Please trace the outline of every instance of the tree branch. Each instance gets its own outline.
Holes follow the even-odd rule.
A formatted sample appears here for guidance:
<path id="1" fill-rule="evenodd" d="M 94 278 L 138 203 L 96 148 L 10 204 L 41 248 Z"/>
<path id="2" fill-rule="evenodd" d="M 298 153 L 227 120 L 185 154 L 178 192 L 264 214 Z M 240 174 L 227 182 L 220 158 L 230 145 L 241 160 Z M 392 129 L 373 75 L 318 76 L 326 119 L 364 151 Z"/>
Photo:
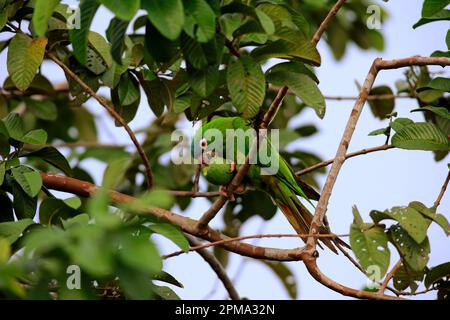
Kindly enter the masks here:
<path id="1" fill-rule="evenodd" d="M 401 259 L 399 259 L 399 260 L 394 266 L 391 270 L 386 276 L 377 293 L 381 295 L 383 295 L 389 282 L 395 274 L 396 272 L 400 267 L 402 263 Z"/>
<path id="2" fill-rule="evenodd" d="M 443 185 L 442 186 L 441 190 L 433 206 L 436 210 L 440 204 L 441 201 L 445 193 L 450 180 L 450 171 L 449 171 Z"/>
<path id="3" fill-rule="evenodd" d="M 410 66 L 437 65 L 446 66 L 450 65 L 450 58 L 426 57 L 411 57 L 397 60 L 383 60 L 379 58 L 375 59 L 369 71 L 365 81 L 362 87 L 358 98 L 351 112 L 345 129 L 330 171 L 327 178 L 324 186 L 311 224 L 310 233 L 314 234 L 318 233 L 323 221 L 335 182 L 342 166 L 346 159 L 346 155 L 352 136 L 368 95 L 374 83 L 379 71 L 384 70 L 395 69 Z M 310 251 L 314 253 L 317 241 L 316 237 L 309 237 L 307 243 Z"/>
<path id="4" fill-rule="evenodd" d="M 257 246 L 238 242 L 226 242 L 220 245 L 220 246 L 227 250 L 243 256 L 251 257 L 257 259 L 264 259 L 278 261 L 298 261 L 303 259 L 303 249 L 280 249 Z M 150 207 L 136 214 L 143 215 L 151 215 L 173 224 L 179 226 L 184 232 L 211 242 L 214 242 L 228 239 L 228 237 L 206 226 L 203 230 L 198 230 L 197 226 L 197 220 L 188 218 L 161 208 Z M 83 197 L 91 197 L 101 188 L 91 183 L 73 178 L 59 175 L 41 172 L 41 176 L 45 187 L 49 189 L 56 190 L 73 194 Z M 136 200 L 134 197 L 110 190 L 109 195 L 111 200 L 114 204 L 129 203 Z"/>
<path id="5" fill-rule="evenodd" d="M 326 29 L 327 29 L 333 19 L 344 4 L 345 4 L 346 0 L 338 0 L 328 13 L 327 15 L 320 25 L 318 29 L 315 33 L 312 39 L 312 44 L 317 45 Z"/>
<path id="6" fill-rule="evenodd" d="M 123 126 L 136 148 L 145 168 L 147 180 L 148 187 L 150 190 L 153 185 L 153 176 L 150 164 L 144 150 L 138 141 L 135 135 L 124 119 L 112 108 L 108 104 L 105 100 L 98 95 L 80 78 L 68 67 L 51 52 L 46 52 L 46 56 L 53 61 L 63 69 L 67 76 L 68 76 L 78 83 L 83 90 L 89 95 L 99 102 L 100 105 L 107 110 L 108 113 L 122 126 Z"/>
<path id="7" fill-rule="evenodd" d="M 308 271 L 315 280 L 334 291 L 338 292 L 346 296 L 349 296 L 361 299 L 384 300 L 400 300 L 400 298 L 392 296 L 370 292 L 362 290 L 358 290 L 344 286 L 329 278 L 323 274 L 317 265 L 315 258 L 311 258 L 305 259 L 303 261 Z"/>
<path id="8" fill-rule="evenodd" d="M 370 153 L 380 151 L 391 149 L 396 147 L 386 144 L 384 145 L 378 146 L 376 147 L 366 148 L 353 152 L 349 153 L 345 155 L 345 159 L 347 159 L 361 155 Z M 333 163 L 335 159 L 334 158 L 316 164 L 307 168 L 304 169 L 297 172 L 296 173 L 297 177 L 311 172 L 321 168 L 329 165 Z"/>
<path id="9" fill-rule="evenodd" d="M 229 295 L 231 300 L 240 300 L 240 297 L 231 280 L 228 276 L 225 269 L 215 256 L 210 252 L 205 249 L 196 250 L 200 256 L 207 262 L 216 274 L 223 284 Z M 186 235 L 186 237 L 189 242 L 191 246 L 199 246 L 202 244 L 190 235 Z"/>
<path id="10" fill-rule="evenodd" d="M 251 239 L 274 238 L 301 238 L 308 237 L 308 234 L 256 234 L 258 235 L 241 236 L 230 238 L 204 244 L 190 248 L 189 251 L 195 251 L 215 246 L 220 246 L 226 243 L 246 240 Z M 316 234 L 315 237 L 320 238 L 327 238 L 348 237 L 350 234 L 342 234 L 338 235 L 334 234 Z M 180 250 L 164 256 L 163 259 L 171 258 L 186 253 L 185 251 Z"/>

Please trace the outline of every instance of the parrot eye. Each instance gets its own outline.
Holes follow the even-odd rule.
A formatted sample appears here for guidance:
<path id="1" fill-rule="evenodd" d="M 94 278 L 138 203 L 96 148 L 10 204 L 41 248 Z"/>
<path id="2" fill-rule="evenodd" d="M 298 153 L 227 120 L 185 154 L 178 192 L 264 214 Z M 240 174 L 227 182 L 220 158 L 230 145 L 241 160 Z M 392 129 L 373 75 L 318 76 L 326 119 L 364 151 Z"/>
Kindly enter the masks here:
<path id="1" fill-rule="evenodd" d="M 205 150 L 207 146 L 207 142 L 205 138 L 203 138 L 200 142 L 201 149 L 204 150 Z"/>

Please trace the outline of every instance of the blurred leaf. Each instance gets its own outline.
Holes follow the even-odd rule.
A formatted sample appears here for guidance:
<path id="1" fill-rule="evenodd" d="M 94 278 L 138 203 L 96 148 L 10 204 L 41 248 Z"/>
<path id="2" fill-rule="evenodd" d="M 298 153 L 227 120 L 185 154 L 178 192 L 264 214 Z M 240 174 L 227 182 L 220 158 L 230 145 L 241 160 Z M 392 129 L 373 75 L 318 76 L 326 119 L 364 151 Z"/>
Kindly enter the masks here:
<path id="1" fill-rule="evenodd" d="M 170 240 L 183 250 L 183 251 L 188 252 L 190 247 L 189 243 L 183 234 L 179 227 L 176 226 L 168 223 L 160 223 L 156 224 L 153 224 L 148 226 L 148 227 L 151 231 L 162 235 Z"/>
<path id="2" fill-rule="evenodd" d="M 57 108 L 54 102 L 48 99 L 46 100 L 40 100 L 40 101 L 32 99 L 26 99 L 25 102 L 26 100 L 27 109 L 31 111 L 37 118 L 45 120 L 52 121 L 56 120 L 58 116 L 58 113 Z"/>
<path id="3" fill-rule="evenodd" d="M 162 268 L 162 261 L 157 249 L 153 242 L 146 235 L 132 236 L 129 234 L 123 234 L 121 241 L 121 247 L 119 254 L 121 260 L 130 267 L 150 274 L 160 272 Z"/>
<path id="4" fill-rule="evenodd" d="M 140 0 L 127 0 L 126 2 L 110 0 L 99 0 L 99 2 L 109 9 L 112 12 L 120 19 L 128 21 L 132 19 L 136 13 L 140 6 Z"/>
<path id="5" fill-rule="evenodd" d="M 126 30 L 128 26 L 128 22 L 117 18 L 113 18 L 110 23 L 107 30 L 107 37 L 111 44 L 111 54 L 115 62 L 122 65 L 122 57 Z"/>
<path id="6" fill-rule="evenodd" d="M 162 272 L 153 276 L 153 279 L 159 281 L 160 281 L 174 285 L 178 287 L 183 288 L 184 287 L 182 283 L 181 283 L 170 274 L 164 271 L 162 271 Z"/>
<path id="7" fill-rule="evenodd" d="M 372 112 L 374 116 L 380 119 L 385 119 L 388 114 L 392 113 L 395 107 L 395 98 L 389 98 L 391 99 L 369 100 L 368 102 Z M 390 87 L 386 86 L 379 86 L 371 89 L 368 95 L 375 95 L 373 96 L 382 95 L 393 95 L 394 93 Z"/>
<path id="8" fill-rule="evenodd" d="M 291 270 L 290 270 L 285 263 L 265 260 L 259 260 L 271 269 L 279 279 L 282 283 L 287 292 L 291 299 L 297 299 L 297 284 L 295 276 Z"/>
<path id="9" fill-rule="evenodd" d="M 48 21 L 52 15 L 53 12 L 57 5 L 59 4 L 60 0 L 36 0 L 35 3 L 32 21 L 32 23 L 34 30 L 38 36 L 44 36 L 45 32 L 46 32 L 47 28 Z"/>
<path id="10" fill-rule="evenodd" d="M 39 220 L 41 224 L 56 225 L 61 225 L 62 221 L 76 216 L 79 212 L 73 208 L 67 205 L 63 200 L 55 198 L 45 198 L 41 203 L 39 209 Z"/>
<path id="11" fill-rule="evenodd" d="M 115 189 L 121 181 L 126 173 L 126 169 L 131 165 L 132 159 L 128 157 L 124 157 L 126 158 L 121 158 L 111 161 L 108 165 L 103 175 L 102 186 L 111 189 Z"/>
<path id="12" fill-rule="evenodd" d="M 23 219 L 18 221 L 10 222 L 4 222 L 0 223 L 0 237 L 5 239 L 11 244 L 13 244 L 29 226 L 35 223 L 32 219 Z"/>
<path id="13" fill-rule="evenodd" d="M 185 22 L 184 15 L 183 4 L 181 0 L 167 0 L 161 1 L 142 1 L 141 7 L 148 12 L 148 17 L 151 22 L 162 35 L 171 40 L 177 39 L 180 34 Z"/>

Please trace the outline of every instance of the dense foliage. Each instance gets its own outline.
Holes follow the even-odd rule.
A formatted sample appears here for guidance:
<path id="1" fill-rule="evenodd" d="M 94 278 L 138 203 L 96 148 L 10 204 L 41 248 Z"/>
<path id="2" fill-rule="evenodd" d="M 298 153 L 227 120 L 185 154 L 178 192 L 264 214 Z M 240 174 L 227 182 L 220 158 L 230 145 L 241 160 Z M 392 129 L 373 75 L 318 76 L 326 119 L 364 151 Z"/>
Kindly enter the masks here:
<path id="1" fill-rule="evenodd" d="M 278 87 L 286 86 L 291 89 L 271 127 L 280 129 L 282 154 L 297 172 L 322 161 L 318 155 L 299 149 L 287 151 L 283 147 L 296 139 L 317 134 L 317 127 L 310 125 L 288 129 L 289 120 L 306 108 L 313 108 L 320 119 L 327 115 L 325 99 L 319 88 L 314 68 L 321 65 L 320 54 L 310 39 L 335 1 L 255 0 L 130 0 L 126 1 L 80 0 L 78 12 L 57 0 L 0 0 L 0 51 L 7 55 L 7 65 L 0 68 L 9 75 L 1 86 L 0 98 L 0 295 L 9 298 L 148 298 L 177 299 L 168 285 L 183 286 L 163 269 L 162 257 L 152 238 L 155 233 L 164 236 L 186 251 L 190 246 L 179 227 L 150 216 L 134 215 L 147 206 L 185 210 L 195 199 L 173 196 L 168 190 L 193 190 L 195 165 L 177 165 L 159 160 L 172 149 L 171 134 L 180 122 L 239 115 L 257 121 L 275 98 Z M 426 234 L 431 223 L 437 223 L 448 236 L 450 227 L 445 217 L 431 207 L 411 199 L 411 203 L 381 211 L 372 210 L 370 223 L 364 222 L 355 206 L 349 241 L 354 254 L 370 278 L 370 266 L 379 265 L 379 276 L 383 277 L 388 270 L 391 250 L 398 250 L 403 263 L 394 276 L 394 289 L 414 293 L 420 284 L 438 291 L 439 298 L 448 298 L 450 265 L 427 266 L 431 247 Z M 396 148 L 434 151 L 436 161 L 442 161 L 449 153 L 450 117 L 450 79 L 430 72 L 424 67 L 410 67 L 394 88 L 379 86 L 372 89 L 370 95 L 392 95 L 384 99 L 369 101 L 373 116 L 389 123 L 369 135 L 382 135 Z M 133 120 L 139 107 L 155 114 L 155 120 L 143 130 L 145 136 L 141 144 L 153 170 L 154 184 L 149 192 L 141 157 L 123 146 L 103 146 L 98 144 L 98 121 L 85 105 L 91 95 L 76 77 L 95 92 L 106 88 L 110 93 L 105 101 L 127 123 Z M 366 27 L 368 1 L 352 0 L 344 6 L 326 31 L 324 39 L 336 59 L 342 59 L 350 42 L 362 49 L 384 50 L 383 35 L 378 31 Z M 80 163 L 92 157 L 107 164 L 101 190 L 92 198 L 73 196 L 62 199 L 44 186 L 39 172 L 55 171 L 84 181 L 93 182 L 89 172 L 81 168 Z M 277 211 L 267 195 L 250 190 L 228 203 L 219 219 L 224 221 L 223 234 L 239 236 L 242 225 L 255 214 L 269 221 Z M 449 20 L 448 1 L 425 1 L 421 18 L 414 27 L 435 21 Z M 423 123 L 396 117 L 394 98 L 398 94 L 414 97 L 418 105 L 411 111 L 424 113 Z M 66 72 L 67 83 L 54 84 L 41 73 L 43 60 L 61 61 L 73 74 Z M 265 262 L 282 280 L 291 297 L 296 298 L 295 284 L 288 281 L 292 271 L 282 263 Z M 92 20 L 103 6 L 114 15 L 107 30 L 91 31 Z M 80 291 L 67 288 L 67 266 L 78 265 L 83 273 Z M 111 205 L 106 189 L 112 189 L 138 197 L 137 203 Z M 304 181 L 318 188 L 317 176 L 326 172 L 323 168 L 301 176 Z M 228 252 L 216 246 L 214 252 L 223 265 L 227 265 Z M 450 52 L 435 51 L 432 56 L 450 57 Z M 58 149 L 58 144 L 71 148 L 64 156 Z M 273 66 L 263 73 L 263 68 L 269 60 Z M 446 40 L 450 51 L 450 31 Z"/>

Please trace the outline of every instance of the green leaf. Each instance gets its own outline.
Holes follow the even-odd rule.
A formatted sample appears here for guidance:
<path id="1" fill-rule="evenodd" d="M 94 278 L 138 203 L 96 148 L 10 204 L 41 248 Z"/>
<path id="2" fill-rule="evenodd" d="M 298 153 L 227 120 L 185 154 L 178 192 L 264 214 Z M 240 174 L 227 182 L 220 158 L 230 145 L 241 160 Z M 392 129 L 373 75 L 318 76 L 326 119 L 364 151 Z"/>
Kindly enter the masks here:
<path id="1" fill-rule="evenodd" d="M 421 15 L 424 18 L 426 18 L 434 15 L 443 9 L 448 5 L 450 4 L 450 0 L 424 0 L 422 8 Z"/>
<path id="2" fill-rule="evenodd" d="M 251 54 L 257 61 L 267 60 L 271 58 L 292 59 L 298 59 L 306 63 L 311 64 L 316 66 L 320 66 L 321 62 L 320 54 L 315 47 L 310 41 L 302 32 L 283 27 L 278 29 L 274 35 L 278 40 L 268 42 L 268 43 L 253 50 Z"/>
<path id="3" fill-rule="evenodd" d="M 159 286 L 153 285 L 152 288 L 153 288 L 153 292 L 161 298 L 161 299 L 166 300 L 181 300 L 179 296 L 170 288 L 165 286 Z"/>
<path id="4" fill-rule="evenodd" d="M 106 65 L 103 60 L 101 56 L 95 51 L 92 48 L 88 47 L 87 49 L 86 68 L 90 71 L 96 75 L 99 75 L 106 71 Z"/>
<path id="5" fill-rule="evenodd" d="M 143 9 L 147 11 L 149 20 L 163 36 L 171 40 L 174 40 L 178 38 L 183 28 L 184 24 L 184 15 L 183 4 L 181 0 L 154 0 L 152 1 L 142 1 L 141 6 Z"/>
<path id="6" fill-rule="evenodd" d="M 102 184 L 103 187 L 113 189 L 119 184 L 123 177 L 126 172 L 126 170 L 130 165 L 133 160 L 129 157 L 126 157 L 117 159 L 111 161 L 107 167 L 104 172 Z"/>
<path id="7" fill-rule="evenodd" d="M 9 138 L 10 137 L 16 140 L 20 141 L 24 134 L 23 122 L 19 115 L 16 113 L 9 113 L 7 117 L 3 119 L 3 122 L 7 132 L 6 132 Z"/>
<path id="8" fill-rule="evenodd" d="M 424 111 L 429 111 L 443 118 L 444 119 L 450 120 L 450 111 L 445 107 L 426 106 L 425 107 L 421 107 L 416 109 L 411 110 L 411 112 Z"/>
<path id="9" fill-rule="evenodd" d="M 23 136 L 20 140 L 21 141 L 25 143 L 38 145 L 45 144 L 47 140 L 47 132 L 42 129 L 37 129 L 29 132 Z"/>
<path id="10" fill-rule="evenodd" d="M 257 114 L 263 102 L 265 95 L 265 78 L 260 65 L 257 63 L 249 56 L 245 56 L 231 62 L 228 67 L 227 74 L 227 84 L 233 104 L 240 113 L 246 118 L 251 118 Z"/>
<path id="11" fill-rule="evenodd" d="M 444 232 L 448 235 L 450 234 L 450 225 L 448 221 L 444 215 L 436 213 L 436 209 L 434 208 L 427 208 L 423 203 L 416 201 L 412 201 L 408 206 L 415 209 L 416 210 L 426 217 L 432 220 L 438 224 L 442 228 Z"/>
<path id="12" fill-rule="evenodd" d="M 380 278 L 384 276 L 389 265 L 390 257 L 390 252 L 388 246 L 387 247 L 388 239 L 382 227 L 374 226 L 367 228 L 361 228 L 356 224 L 352 224 L 350 230 L 350 241 L 351 247 L 356 257 L 365 270 L 371 269 L 375 267 L 379 269 Z"/>
<path id="13" fill-rule="evenodd" d="M 291 299 L 297 299 L 297 284 L 295 276 L 291 270 L 290 270 L 285 263 L 265 260 L 258 260 L 260 261 L 271 269 L 282 283 L 287 292 Z"/>
<path id="14" fill-rule="evenodd" d="M 368 136 L 372 136 L 383 135 L 381 134 L 388 136 L 388 135 L 390 131 L 388 126 L 387 128 L 383 128 L 375 130 L 369 133 Z"/>
<path id="15" fill-rule="evenodd" d="M 113 63 L 112 57 L 110 51 L 110 46 L 103 36 L 96 32 L 95 32 L 90 31 L 88 37 L 88 41 L 90 45 L 101 57 L 108 68 L 111 68 Z"/>
<path id="16" fill-rule="evenodd" d="M 450 262 L 448 262 L 436 266 L 431 268 L 426 274 L 424 283 L 426 288 L 428 288 L 434 283 L 446 277 L 450 277 Z"/>
<path id="17" fill-rule="evenodd" d="M 215 27 L 215 15 L 213 11 L 209 5 L 205 0 L 183 0 L 183 4 L 185 15 L 184 31 L 191 37 L 195 39 L 199 42 L 203 43 L 207 42 L 213 38 L 216 32 Z"/>
<path id="18" fill-rule="evenodd" d="M 392 99 L 369 100 L 369 105 L 374 116 L 380 119 L 385 119 L 388 114 L 392 113 L 395 107 L 395 99 L 391 98 Z M 369 95 L 392 95 L 394 94 L 391 88 L 387 86 L 379 86 L 374 88 L 370 91 Z"/>
<path id="19" fill-rule="evenodd" d="M 15 220 L 14 215 L 12 202 L 10 198 L 6 192 L 2 191 L 0 191 L 0 208 L 2 208 L 1 212 L 0 213 L 0 222 L 14 221 Z"/>
<path id="20" fill-rule="evenodd" d="M 13 244 L 29 226 L 35 223 L 32 219 L 23 219 L 18 221 L 10 222 L 6 222 L 0 223 L 0 237 L 5 239 L 11 244 Z"/>
<path id="21" fill-rule="evenodd" d="M 450 78 L 439 77 L 435 77 L 437 78 L 432 79 L 428 85 L 426 86 L 432 89 L 438 90 L 446 92 L 450 92 Z"/>
<path id="22" fill-rule="evenodd" d="M 423 122 L 421 123 L 416 123 L 405 126 L 395 134 L 392 138 L 392 143 L 395 147 L 412 150 L 427 150 L 436 151 L 441 150 L 446 151 L 450 149 L 449 138 L 431 122 Z"/>
<path id="23" fill-rule="evenodd" d="M 76 209 L 80 208 L 80 207 L 82 203 L 79 197 L 75 196 L 74 197 L 68 198 L 63 200 L 64 203 L 70 207 L 76 210 Z"/>
<path id="24" fill-rule="evenodd" d="M 16 217 L 20 219 L 30 218 L 31 220 L 35 216 L 36 212 L 37 204 L 37 198 L 30 197 L 27 193 L 23 191 L 22 187 L 15 181 L 9 181 L 12 188 L 13 202 L 13 206 Z"/>
<path id="25" fill-rule="evenodd" d="M 126 234 L 122 236 L 121 243 L 122 248 L 119 252 L 120 259 L 130 267 L 135 268 L 141 271 L 151 273 L 159 273 L 162 268 L 162 260 L 154 243 L 145 235 L 133 236 Z"/>
<path id="26" fill-rule="evenodd" d="M 256 8 L 255 11 L 256 16 L 257 16 L 260 23 L 267 35 L 272 35 L 275 31 L 275 26 L 270 16 L 269 16 L 263 11 Z"/>
<path id="27" fill-rule="evenodd" d="M 61 225 L 63 223 L 62 221 L 73 217 L 79 214 L 79 212 L 73 208 L 67 205 L 63 200 L 55 198 L 45 198 L 41 203 L 39 209 L 39 220 L 41 224 Z"/>
<path id="28" fill-rule="evenodd" d="M 2 185 L 4 180 L 6 168 L 5 167 L 5 162 L 3 161 L 1 162 L 0 163 L 0 186 Z"/>
<path id="29" fill-rule="evenodd" d="M 107 0 L 99 0 L 99 2 L 109 9 L 112 12 L 120 19 L 128 21 L 132 19 L 136 13 L 140 6 L 140 0 L 129 0 L 125 1 Z M 142 0 L 145 2 L 147 0 Z"/>
<path id="30" fill-rule="evenodd" d="M 402 291 L 410 287 L 412 292 L 415 292 L 418 287 L 416 281 L 423 281 L 423 271 L 418 272 L 413 270 L 402 262 L 401 265 L 395 273 L 393 279 L 394 288 L 398 290 Z"/>
<path id="31" fill-rule="evenodd" d="M 32 23 L 34 30 L 39 37 L 44 36 L 47 29 L 48 20 L 50 19 L 54 10 L 57 6 L 61 0 L 36 0 L 35 3 L 32 21 Z"/>
<path id="32" fill-rule="evenodd" d="M 418 27 L 432 22 L 439 21 L 443 21 L 450 20 L 450 10 L 446 9 L 444 9 L 436 13 L 425 18 L 420 19 L 417 23 L 413 25 L 413 27 L 414 29 Z"/>
<path id="33" fill-rule="evenodd" d="M 292 72 L 286 72 L 276 71 L 274 72 L 270 72 L 267 76 L 267 81 L 277 86 L 281 86 L 285 85 L 289 87 L 294 93 L 297 96 L 308 106 L 312 107 L 315 111 L 318 116 L 322 119 L 324 117 L 326 109 L 324 97 L 318 87 L 315 81 L 305 74 Z"/>
<path id="34" fill-rule="evenodd" d="M 50 121 L 53 121 L 57 119 L 58 113 L 56 106 L 54 102 L 48 99 L 46 100 L 41 100 L 27 99 L 25 100 L 27 107 L 27 109 L 31 111 L 31 113 L 35 115 L 37 118 Z"/>
<path id="35" fill-rule="evenodd" d="M 370 215 L 376 224 L 385 219 L 392 219 L 398 221 L 404 230 L 418 243 L 422 243 L 426 237 L 429 224 L 427 220 L 416 210 L 410 207 L 393 207 L 392 209 L 381 212 L 375 210 L 371 211 Z"/>
<path id="36" fill-rule="evenodd" d="M 28 168 L 23 166 L 11 169 L 12 174 L 14 179 L 29 196 L 33 198 L 38 194 L 41 189 L 42 185 L 42 179 L 39 173 Z"/>
<path id="37" fill-rule="evenodd" d="M 81 213 L 83 214 L 79 214 L 71 218 L 67 219 L 61 221 L 64 229 L 66 230 L 74 226 L 84 226 L 88 224 L 90 219 L 89 215 L 85 213 Z"/>
<path id="38" fill-rule="evenodd" d="M 9 45 L 7 59 L 7 68 L 12 80 L 17 88 L 22 91 L 25 91 L 29 86 L 35 77 L 37 69 L 42 63 L 47 42 L 47 38 L 39 38 L 33 39 L 24 34 L 19 33 L 14 36 Z"/>
<path id="39" fill-rule="evenodd" d="M 69 35 L 73 48 L 73 52 L 75 56 L 80 63 L 84 65 L 86 62 L 87 49 L 89 30 L 91 24 L 94 17 L 99 6 L 98 1 L 88 0 L 81 0 L 79 8 L 80 8 L 80 24 L 79 28 L 77 27 L 69 29 Z"/>
<path id="40" fill-rule="evenodd" d="M 5 265 L 8 261 L 11 255 L 11 247 L 9 242 L 5 239 L 1 237 L 0 238 L 0 265 Z"/>
<path id="41" fill-rule="evenodd" d="M 178 287 L 183 288 L 184 287 L 182 283 L 181 283 L 174 277 L 170 274 L 164 271 L 162 271 L 162 272 L 153 276 L 153 279 L 159 281 L 160 281 L 174 285 Z"/>
<path id="42" fill-rule="evenodd" d="M 72 170 L 67 160 L 56 148 L 52 147 L 44 147 L 44 148 L 21 155 L 21 157 L 31 157 L 40 159 L 50 164 L 59 169 L 67 175 L 70 176 L 72 175 Z"/>
<path id="43" fill-rule="evenodd" d="M 118 95 L 119 101 L 121 105 L 126 106 L 130 105 L 137 101 L 140 97 L 140 91 L 139 84 L 135 77 L 128 72 L 125 72 L 122 76 L 117 88 L 118 88 Z"/>
<path id="44" fill-rule="evenodd" d="M 430 244 L 427 236 L 424 241 L 419 244 L 409 235 L 407 231 L 397 224 L 392 226 L 389 228 L 390 238 L 391 242 L 395 245 L 401 256 L 412 269 L 417 272 L 422 272 L 428 263 L 430 250 Z"/>
<path id="45" fill-rule="evenodd" d="M 398 118 L 394 120 L 390 125 L 391 128 L 398 132 L 399 131 L 404 127 L 411 124 L 415 124 L 413 123 L 415 122 L 408 118 Z"/>
<path id="46" fill-rule="evenodd" d="M 188 252 L 190 247 L 189 243 L 183 234 L 181 230 L 177 226 L 167 223 L 160 223 L 156 224 L 153 224 L 147 227 L 151 230 L 151 231 L 159 234 L 167 238 L 182 249 L 183 251 Z"/>
<path id="47" fill-rule="evenodd" d="M 202 98 L 207 97 L 212 94 L 219 84 L 220 80 L 220 72 L 217 66 L 210 66 L 205 69 L 197 71 L 190 75 L 190 83 L 193 91 L 197 94 Z"/>
<path id="48" fill-rule="evenodd" d="M 122 56 L 124 47 L 124 43 L 125 35 L 127 28 L 129 22 L 127 21 L 121 20 L 117 18 L 113 18 L 110 23 L 107 30 L 107 36 L 111 44 L 111 54 L 113 58 L 118 64 L 122 64 Z"/>

